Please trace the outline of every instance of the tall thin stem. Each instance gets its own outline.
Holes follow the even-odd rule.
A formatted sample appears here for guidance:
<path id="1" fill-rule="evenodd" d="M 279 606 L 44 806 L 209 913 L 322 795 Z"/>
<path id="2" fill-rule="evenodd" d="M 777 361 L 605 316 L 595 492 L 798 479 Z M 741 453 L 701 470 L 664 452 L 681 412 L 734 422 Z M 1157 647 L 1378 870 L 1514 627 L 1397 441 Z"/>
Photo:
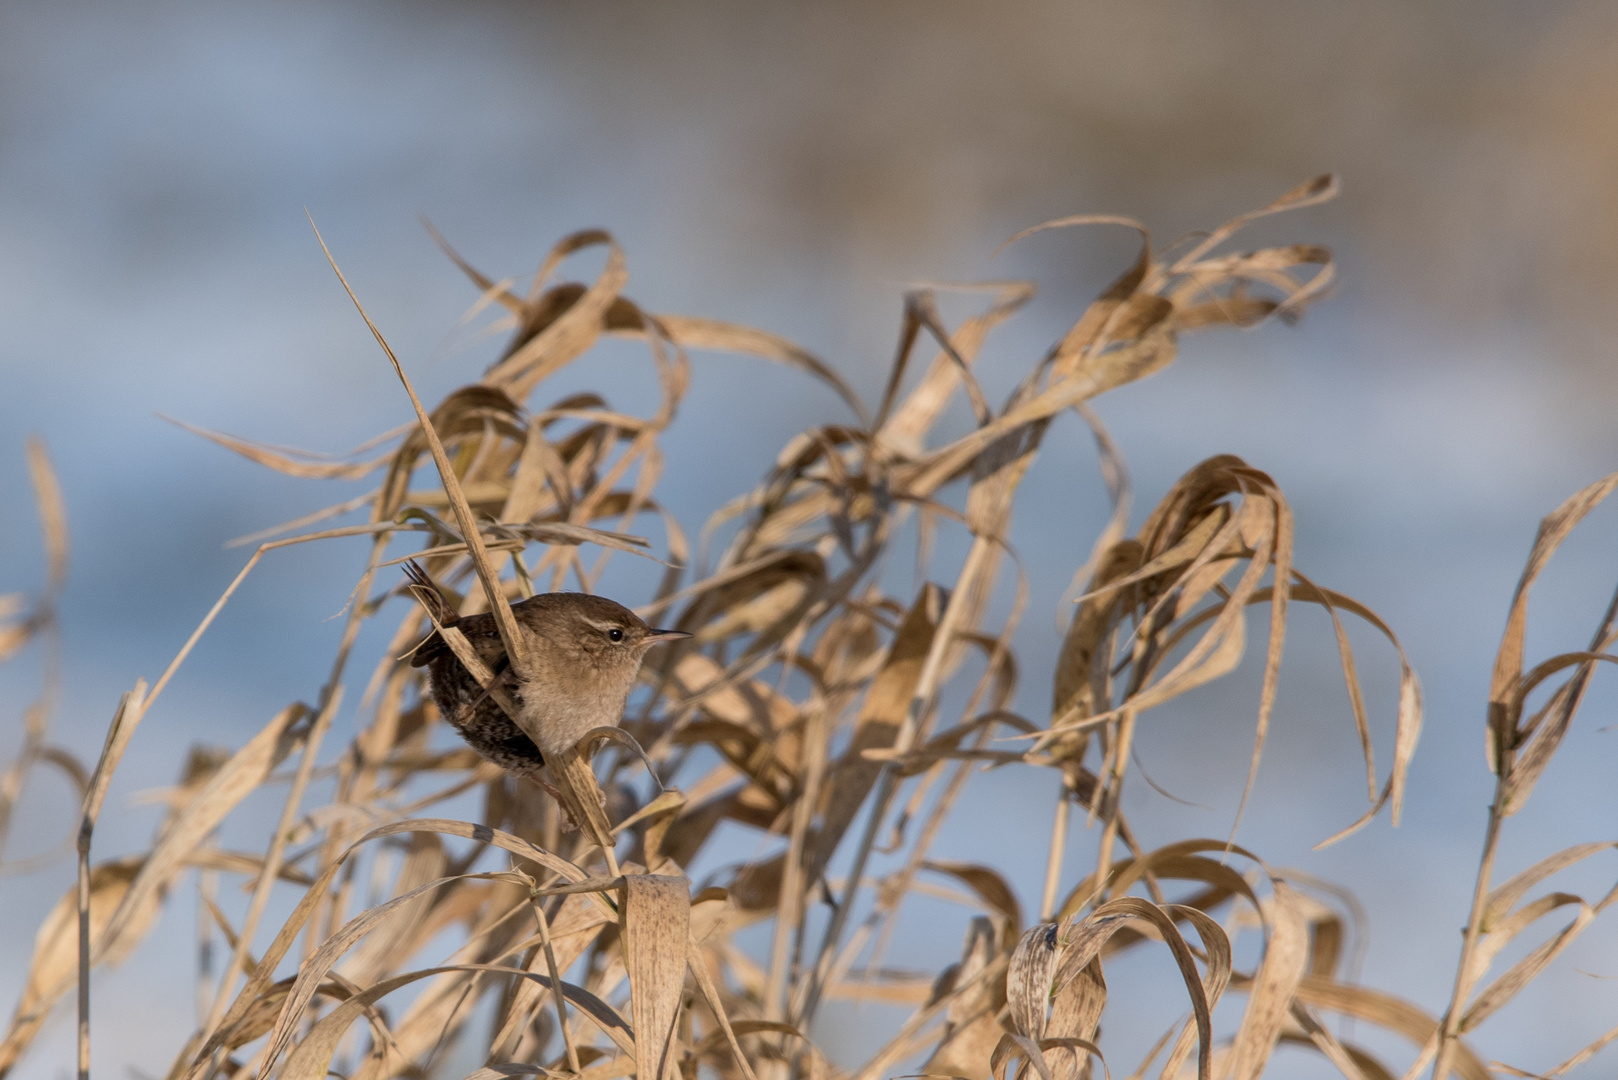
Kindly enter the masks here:
<path id="1" fill-rule="evenodd" d="M 285 801 L 251 897 L 249 907 L 230 959 L 222 973 L 203 1033 L 204 1041 L 219 1024 L 230 1001 L 229 994 L 240 971 L 245 970 L 248 954 L 271 889 L 279 875 L 289 834 L 297 816 L 323 736 L 342 697 L 341 686 L 332 689 L 305 738 L 303 752 L 288 795 Z"/>
<path id="2" fill-rule="evenodd" d="M 923 717 L 931 706 L 944 664 L 974 583 L 993 550 L 993 540 L 976 535 L 957 581 L 957 585 L 941 616 L 903 723 L 896 735 L 893 748 L 900 755 L 910 750 Z M 884 765 L 870 811 L 844 890 L 822 942 L 816 967 L 807 980 L 801 1004 L 794 1012 L 800 1028 L 813 1016 L 837 955 L 837 946 L 858 893 L 864 871 L 900 777 L 890 762 Z"/>
<path id="3" fill-rule="evenodd" d="M 1495 797 L 1491 807 L 1482 856 L 1476 879 L 1470 913 L 1464 935 L 1451 1001 L 1436 1036 L 1437 1041 L 1433 1080 L 1444 1080 L 1448 1075 L 1467 1001 L 1477 975 L 1474 969 L 1483 915 L 1492 880 L 1492 873 L 1505 812 L 1509 767 L 1502 758 L 1501 774 L 1497 779 Z"/>
<path id="4" fill-rule="evenodd" d="M 1054 814 L 1053 823 L 1040 911 L 1040 922 L 1049 922 L 1054 914 L 1071 810 L 1072 797 L 1065 776 Z"/>
<path id="5" fill-rule="evenodd" d="M 102 752 L 85 794 L 77 843 L 77 864 L 78 971 L 77 1003 L 78 1007 L 77 1056 L 78 1080 L 89 1080 L 91 935 L 91 902 L 92 898 L 90 856 L 94 828 L 114 772 L 130 740 L 146 703 L 146 682 L 140 678 L 132 690 L 124 693 L 109 728 Z"/>

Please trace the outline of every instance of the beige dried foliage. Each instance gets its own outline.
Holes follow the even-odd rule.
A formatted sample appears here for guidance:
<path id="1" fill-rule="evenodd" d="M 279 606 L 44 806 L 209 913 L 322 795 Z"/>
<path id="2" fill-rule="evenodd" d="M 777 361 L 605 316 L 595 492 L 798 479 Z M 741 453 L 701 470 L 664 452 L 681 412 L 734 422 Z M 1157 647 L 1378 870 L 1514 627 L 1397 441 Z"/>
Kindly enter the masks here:
<path id="1" fill-rule="evenodd" d="M 46 740 L 48 697 L 28 712 L 21 756 L 0 775 L 0 842 L 26 775 L 47 764 L 69 777 L 83 797 L 84 895 L 65 897 L 40 929 L 26 987 L 0 1049 L 0 1076 L 27 1051 L 51 1005 L 85 968 L 130 955 L 195 869 L 202 945 L 226 944 L 228 970 L 201 973 L 202 1021 L 170 1066 L 168 1080 L 319 1080 L 333 1070 L 354 1080 L 439 1075 L 448 1046 L 478 1039 L 476 1080 L 561 1074 L 596 1080 L 878 1080 L 906 1069 L 974 1080 L 1090 1080 L 1102 1071 L 1105 1019 L 1136 1003 L 1110 997 L 1105 968 L 1126 952 L 1167 949 L 1159 995 L 1185 1004 L 1135 1076 L 1262 1077 L 1278 1045 L 1308 1047 L 1352 1080 L 1436 1071 L 1478 1080 L 1490 1075 L 1466 1038 L 1564 951 L 1612 900 L 1536 888 L 1611 844 L 1569 847 L 1496 886 L 1491 870 L 1500 824 L 1531 795 L 1617 635 L 1618 599 L 1585 649 L 1523 669 L 1528 589 L 1572 527 L 1618 484 L 1615 473 L 1547 517 L 1514 603 L 1491 690 L 1489 748 L 1499 785 L 1454 1000 L 1442 1017 L 1349 979 L 1342 903 L 1304 876 L 1273 871 L 1230 837 L 1142 841 L 1120 810 L 1135 734 L 1156 708 L 1236 669 L 1247 652 L 1248 607 L 1269 608 L 1250 767 L 1239 783 L 1245 808 L 1269 732 L 1291 604 L 1316 604 L 1330 616 L 1366 777 L 1367 810 L 1338 837 L 1401 807 L 1421 722 L 1420 686 L 1392 630 L 1368 609 L 1296 569 L 1291 506 L 1268 473 L 1228 454 L 1194 465 L 1130 534 L 1128 473 L 1090 401 L 1173 363 L 1185 332 L 1298 316 L 1331 282 L 1330 252 L 1304 243 L 1229 255 L 1223 246 L 1253 219 L 1330 199 L 1336 184 L 1325 176 L 1160 256 L 1143 226 L 1127 218 L 1069 217 L 1033 229 L 1124 225 L 1140 236 L 1139 254 L 996 405 L 975 373 L 995 329 L 1028 303 L 1032 284 L 999 281 L 959 288 L 979 309 L 949 326 L 932 285 L 906 295 L 891 375 L 872 408 L 822 359 L 768 332 L 713 320 L 651 313 L 627 296 L 627 259 L 610 234 L 590 229 L 561 240 L 523 294 L 444 247 L 514 334 L 482 378 L 427 409 L 379 329 L 366 319 L 414 409 L 415 422 L 336 459 L 198 432 L 262 465 L 299 478 L 375 479 L 374 490 L 245 539 L 261 545 L 149 693 L 130 694 L 94 773 Z M 278 547 L 359 534 L 371 544 L 327 683 L 230 755 L 196 754 L 162 802 L 164 821 L 146 853 L 94 865 L 88 856 L 96 810 L 136 726 L 249 571 Z M 501 656 L 476 654 L 445 614 L 494 611 L 512 667 L 524 666 L 509 604 L 547 588 L 598 589 L 614 554 L 652 557 L 664 566 L 639 610 L 694 636 L 651 655 L 623 729 L 598 731 L 551 764 L 563 804 L 453 745 L 407 656 L 432 623 L 497 704 L 517 713 L 496 675 Z M 848 408 L 849 419 L 790 434 L 759 480 L 706 523 L 695 553 L 657 486 L 696 350 L 738 352 L 815 379 Z M 1115 513 L 1073 550 L 1078 598 L 1062 636 L 1048 717 L 1019 714 L 1014 633 L 1028 596 L 1013 546 L 1015 500 L 1052 424 L 1071 417 L 1094 433 Z M 983 767 L 1052 770 L 1059 779 L 1042 897 L 1020 897 L 993 856 L 945 861 L 931 851 Z M 28 451 L 48 558 L 40 596 L 0 600 L 0 660 L 48 632 L 68 561 L 63 502 L 41 445 Z M 604 334 L 644 343 L 658 400 L 648 416 L 621 412 L 604 392 L 543 399 L 548 378 L 587 357 Z M 889 970 L 882 957 L 906 907 L 923 897 L 961 909 L 935 921 L 940 940 L 961 935 L 959 959 L 936 972 Z M 865 1061 L 837 1063 L 820 1050 L 822 1002 L 883 1001 L 906 1013 Z M 348 746 L 329 760 L 330 793 L 309 785 L 361 632 L 391 616 Z M 262 851 L 223 851 L 213 838 L 291 759 L 293 784 Z M 1367 702 L 1344 616 L 1360 619 L 1390 642 L 1400 671 L 1397 701 Z M 1395 1067 L 1326 1026 L 1331 1013 L 1397 1034 L 1414 1045 L 1412 1060 Z M 747 857 L 695 887 L 686 876 L 727 831 L 757 838 Z M 417 816 L 472 792 L 482 797 L 480 822 Z M 574 255 L 594 251 L 604 264 L 588 284 L 560 277 Z M 1379 772 L 1372 750 L 1377 715 L 1391 716 L 1391 763 Z M 1254 971 L 1233 967 L 1233 934 L 1261 938 Z M 1538 932 L 1541 938 L 1506 972 L 1490 975 L 1501 949 Z M 894 596 L 889 563 L 913 551 L 916 584 Z M 259 931 L 272 892 L 292 905 L 268 941 Z M 408 598 L 430 578 L 449 607 L 424 611 Z M 936 555 L 948 529 L 968 544 L 958 566 Z M 1578 1066 L 1615 1038 L 1609 1031 L 1548 1075 Z M 412 558 L 423 575 L 413 587 L 386 569 Z M 1094 866 L 1066 865 L 1082 834 Z M 959 430 L 947 418 L 958 397 L 972 419 Z M 364 523 L 324 524 L 363 510 Z"/>

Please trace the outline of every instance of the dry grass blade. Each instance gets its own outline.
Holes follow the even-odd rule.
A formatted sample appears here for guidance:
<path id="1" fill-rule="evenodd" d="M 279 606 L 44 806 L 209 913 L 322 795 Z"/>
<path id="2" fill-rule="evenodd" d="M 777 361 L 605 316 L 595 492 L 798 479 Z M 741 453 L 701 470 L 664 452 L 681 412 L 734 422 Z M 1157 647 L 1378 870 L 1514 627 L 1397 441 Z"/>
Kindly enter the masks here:
<path id="1" fill-rule="evenodd" d="M 529 324 L 509 351 L 484 377 L 485 384 L 505 388 L 515 397 L 522 397 L 540 381 L 583 353 L 601 333 L 603 320 L 628 278 L 624 257 L 615 240 L 603 230 L 583 230 L 560 241 L 547 258 L 547 266 L 536 276 L 535 289 L 548 277 L 549 270 L 571 254 L 593 246 L 606 246 L 609 250 L 606 266 L 592 286 L 563 299 L 565 286 L 553 291 L 557 306 L 566 305 L 558 316 L 547 311 L 542 296 L 525 305 L 523 313 Z"/>
<path id="2" fill-rule="evenodd" d="M 1546 859 L 1493 896 L 1490 887 L 1504 820 L 1524 803 L 1570 724 L 1596 661 L 1614 659 L 1596 651 L 1611 644 L 1618 601 L 1615 597 L 1593 638 L 1593 650 L 1555 657 L 1523 673 L 1529 591 L 1549 560 L 1573 529 L 1618 486 L 1618 473 L 1613 473 L 1575 493 L 1542 520 L 1513 599 L 1492 675 L 1487 720 L 1486 748 L 1497 782 L 1449 1007 L 1432 1046 L 1434 1080 L 1445 1080 L 1456 1056 L 1459 1036 L 1510 999 L 1574 938 L 1595 914 L 1576 896 L 1580 911 L 1574 921 L 1527 956 L 1470 1003 L 1473 990 L 1506 933 L 1490 941 L 1489 915 L 1501 916 L 1541 874 L 1553 872 L 1567 852 Z M 1522 724 L 1522 711 L 1529 692 L 1549 675 L 1572 667 L 1574 673 L 1539 714 Z M 1540 902 L 1547 911 L 1563 905 L 1554 893 Z M 1533 751 L 1522 772 L 1517 767 L 1525 747 Z M 1542 909 L 1530 904 L 1521 914 L 1529 921 Z"/>
<path id="3" fill-rule="evenodd" d="M 383 825 L 364 834 L 325 867 L 321 875 L 306 892 L 262 957 L 238 996 L 196 1054 L 184 1075 L 190 1079 L 202 1074 L 214 1052 L 226 1043 L 233 1030 L 241 1025 L 269 983 L 274 969 L 286 954 L 324 896 L 326 890 L 353 854 L 371 841 L 405 833 L 428 832 L 471 839 L 492 845 L 534 862 L 570 881 L 587 881 L 588 875 L 571 863 L 499 829 L 446 819 L 412 819 Z M 596 893 L 591 896 L 615 920 L 618 913 Z M 290 1036 L 272 1036 L 272 1047 L 279 1043 L 283 1050 Z"/>
<path id="4" fill-rule="evenodd" d="M 411 401 L 452 506 L 463 537 L 495 618 L 506 653 L 519 673 L 525 670 L 526 650 L 497 577 L 485 551 L 475 518 L 460 488 L 458 478 L 428 415 L 421 403 L 393 351 L 364 310 L 316 229 L 316 237 L 344 288 L 392 365 Z"/>
<path id="5" fill-rule="evenodd" d="M 387 455 L 367 461 L 354 463 L 338 462 L 299 461 L 287 453 L 273 448 L 187 423 L 178 419 L 159 414 L 159 418 L 237 453 L 251 461 L 290 476 L 311 479 L 358 480 L 381 468 L 388 459 Z"/>
<path id="6" fill-rule="evenodd" d="M 27 444 L 28 465 L 43 536 L 47 563 L 46 593 L 58 594 L 66 582 L 69 554 L 68 532 L 64 502 L 60 485 L 43 440 L 31 436 Z"/>
<path id="7" fill-rule="evenodd" d="M 1177 262 L 1175 272 L 1182 272 L 1248 224 L 1263 217 L 1320 204 L 1334 199 L 1341 189 L 1335 174 L 1326 173 L 1315 177 L 1288 191 L 1263 208 L 1240 215 L 1212 232 L 1197 245 L 1185 253 Z"/>
<path id="8" fill-rule="evenodd" d="M 623 945 L 633 1004 L 637 1074 L 643 1080 L 664 1080 L 675 1061 L 672 1052 L 684 979 L 690 923 L 689 883 L 682 877 L 631 874 L 622 879 L 621 910 Z"/>
<path id="9" fill-rule="evenodd" d="M 1612 842 L 1593 842 L 1572 846 L 1543 859 L 1524 870 L 1496 888 L 1488 895 L 1483 913 L 1483 929 L 1490 932 L 1509 915 L 1530 888 L 1549 877 L 1591 856 L 1618 846 Z"/>
<path id="10" fill-rule="evenodd" d="M 292 705 L 280 712 L 206 782 L 174 817 L 160 835 L 126 899 L 112 919 L 98 950 L 101 959 L 113 963 L 135 944 L 123 938 L 124 927 L 150 920 L 150 908 L 170 885 L 175 874 L 243 799 L 256 790 L 308 732 L 295 729 L 310 713 L 304 705 Z"/>
<path id="11" fill-rule="evenodd" d="M 1282 881 L 1274 881 L 1268 932 L 1263 961 L 1249 990 L 1248 1006 L 1235 1039 L 1232 1070 L 1236 1080 L 1252 1080 L 1262 1074 L 1288 1016 L 1298 984 L 1304 976 L 1309 952 L 1308 928 L 1297 894 Z"/>
<path id="12" fill-rule="evenodd" d="M 656 317 L 673 341 L 685 347 L 748 354 L 801 369 L 825 383 L 847 404 L 862 427 L 871 425 L 863 402 L 838 374 L 817 357 L 791 342 L 759 329 L 707 319 L 686 316 L 660 315 Z"/>
<path id="13" fill-rule="evenodd" d="M 348 922 L 338 932 L 327 938 L 311 957 L 300 966 L 299 973 L 287 995 L 265 1056 L 265 1071 L 272 1067 L 291 1040 L 318 988 L 339 960 L 353 945 L 400 909 L 427 893 L 457 882 L 487 875 L 456 875 L 431 881 L 364 912 Z"/>
<path id="14" fill-rule="evenodd" d="M 1095 961 L 1108 941 L 1132 921 L 1149 923 L 1172 952 L 1190 997 L 1199 1046 L 1198 1080 L 1210 1080 L 1212 1064 L 1211 1008 L 1229 977 L 1229 949 L 1224 942 L 1209 953 L 1210 965 L 1207 983 L 1197 971 L 1194 957 L 1175 924 L 1174 912 L 1142 899 L 1125 896 L 1106 902 L 1086 917 L 1069 921 L 1064 935 L 1062 956 L 1048 989 L 1036 1000 L 1025 1003 L 1025 1008 L 1035 1010 L 1043 1027 L 1044 1003 L 1052 993 L 1078 977 Z M 1199 934 L 1212 934 L 1215 941 L 1223 938 L 1225 933 L 1209 920 L 1198 924 Z M 1008 980 L 1008 1000 L 1013 998 Z"/>
<path id="15" fill-rule="evenodd" d="M 1473 960 L 1482 971 L 1495 953 L 1535 920 L 1565 906 L 1574 906 L 1577 910 L 1573 920 L 1500 976 L 1497 980 L 1481 990 L 1463 1015 L 1459 1027 L 1462 1032 L 1471 1030 L 1509 1001 L 1567 947 L 1595 918 L 1597 911 L 1578 896 L 1562 893 L 1552 893 L 1525 907 L 1495 929 L 1478 950 Z"/>
<path id="16" fill-rule="evenodd" d="M 366 1009 L 388 993 L 417 981 L 449 972 L 478 972 L 520 977 L 548 984 L 548 976 L 485 965 L 448 965 L 406 973 L 383 981 L 351 997 L 318 1022 L 311 1031 L 293 1050 L 279 1075 L 282 1080 L 324 1080 L 339 1042 L 349 1027 Z M 633 1034 L 628 1025 L 611 1007 L 580 987 L 564 984 L 563 993 L 626 1051 L 631 1050 Z"/>
<path id="17" fill-rule="evenodd" d="M 1020 1033 L 1036 1040 L 1043 1037 L 1053 988 L 1052 984 L 1060 957 L 1059 927 L 1055 924 L 1044 924 L 1030 929 L 1023 934 L 1012 954 L 1007 975 L 1007 1001 L 1012 1021 Z"/>
<path id="18" fill-rule="evenodd" d="M 1507 725 L 1515 722 L 1516 717 L 1509 714 L 1513 701 L 1520 708 L 1521 699 L 1516 692 L 1523 673 L 1523 653 L 1526 639 L 1528 601 L 1530 588 L 1559 546 L 1583 518 L 1618 487 L 1618 473 L 1613 473 L 1577 492 L 1542 521 L 1512 602 L 1491 680 L 1490 701 L 1491 740 L 1488 747 L 1491 764 L 1500 772 L 1502 747 L 1511 744 L 1513 732 Z"/>
<path id="19" fill-rule="evenodd" d="M 1315 976 L 1305 976 L 1298 986 L 1297 999 L 1307 1005 L 1336 1012 L 1362 1020 L 1399 1035 L 1418 1047 L 1433 1045 L 1439 1031 L 1440 1023 L 1419 1007 L 1387 993 Z M 1462 1042 L 1456 1042 L 1452 1069 L 1465 1080 L 1491 1080 L 1492 1075 L 1482 1060 Z M 1432 1059 L 1429 1053 L 1424 1062 L 1419 1058 L 1412 1072 L 1419 1073 Z"/>
<path id="20" fill-rule="evenodd" d="M 135 687 L 123 695 L 108 731 L 103 749 L 84 795 L 77 843 L 78 857 L 78 876 L 76 897 L 78 921 L 77 977 L 78 987 L 78 1080 L 88 1080 L 90 1043 L 90 972 L 93 964 L 92 917 L 92 877 L 90 855 L 94 828 L 113 775 L 127 749 L 142 712 L 147 688 L 144 680 L 137 680 Z"/>
<path id="21" fill-rule="evenodd" d="M 0 1074 L 6 1073 L 25 1053 L 47 1019 L 51 1006 L 75 983 L 81 954 L 78 921 L 82 897 L 77 887 L 65 893 L 42 922 L 37 931 L 27 979 L 0 1047 Z M 89 912 L 89 931 L 92 938 L 98 937 L 141 867 L 140 856 L 101 863 L 90 872 L 87 904 L 81 905 Z"/>
<path id="22" fill-rule="evenodd" d="M 1542 1075 L 1549 1080 L 1562 1076 L 1586 1062 L 1618 1038 L 1618 1027 L 1614 1027 L 1576 1053 L 1568 1059 Z M 1506 1067 L 1501 1071 L 1507 1071 L 1526 1076 Z"/>

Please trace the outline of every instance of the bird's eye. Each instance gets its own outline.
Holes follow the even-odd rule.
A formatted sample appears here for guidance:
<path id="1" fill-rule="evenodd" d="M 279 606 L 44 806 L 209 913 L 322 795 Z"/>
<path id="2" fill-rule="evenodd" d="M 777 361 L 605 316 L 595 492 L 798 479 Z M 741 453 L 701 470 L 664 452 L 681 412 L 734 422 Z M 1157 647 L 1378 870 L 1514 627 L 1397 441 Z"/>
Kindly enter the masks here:
<path id="1" fill-rule="evenodd" d="M 613 627 L 607 631 L 607 636 L 613 643 L 618 643 L 623 641 L 625 635 L 623 630 L 617 627 Z"/>

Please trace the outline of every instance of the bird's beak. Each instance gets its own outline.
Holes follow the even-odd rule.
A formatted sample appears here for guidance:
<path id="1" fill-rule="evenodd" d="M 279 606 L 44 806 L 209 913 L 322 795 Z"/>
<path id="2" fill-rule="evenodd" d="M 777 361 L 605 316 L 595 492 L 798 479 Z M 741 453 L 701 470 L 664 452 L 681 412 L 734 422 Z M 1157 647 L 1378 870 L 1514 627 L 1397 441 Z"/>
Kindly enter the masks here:
<path id="1" fill-rule="evenodd" d="M 674 630 L 651 629 L 644 640 L 645 644 L 654 644 L 679 640 L 692 637 L 692 633 Z"/>

